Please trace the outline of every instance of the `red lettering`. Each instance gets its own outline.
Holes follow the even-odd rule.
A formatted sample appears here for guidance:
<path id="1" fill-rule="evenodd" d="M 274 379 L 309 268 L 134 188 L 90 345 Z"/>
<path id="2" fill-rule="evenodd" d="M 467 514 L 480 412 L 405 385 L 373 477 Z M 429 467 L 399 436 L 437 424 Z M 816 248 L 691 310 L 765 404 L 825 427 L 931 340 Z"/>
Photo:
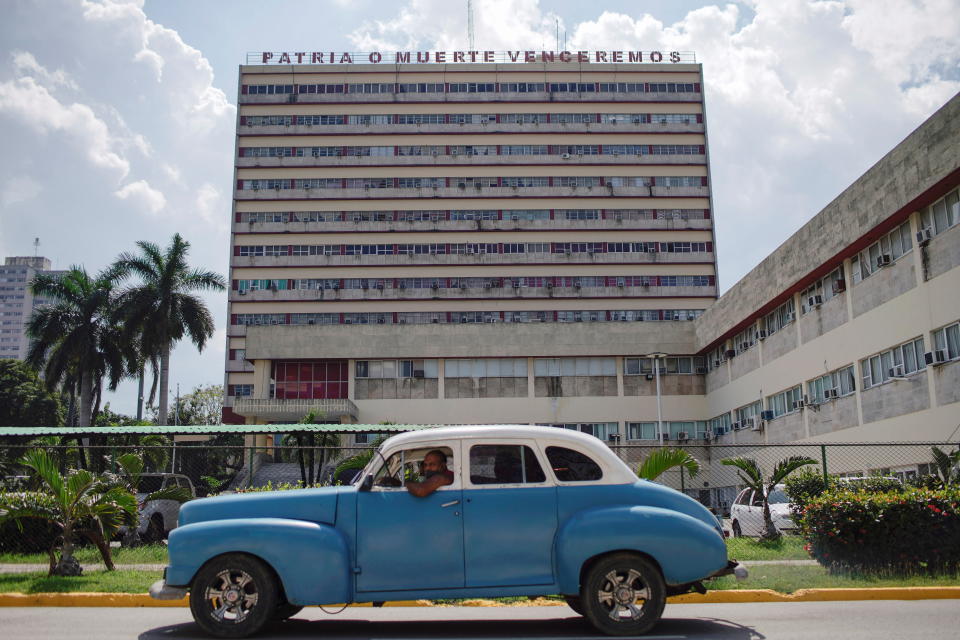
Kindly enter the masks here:
<path id="1" fill-rule="evenodd" d="M 410 52 L 396 52 L 395 59 L 395 63 L 410 63 L 410 59 L 411 55 Z"/>
<path id="2" fill-rule="evenodd" d="M 628 61 L 632 63 L 637 62 L 642 62 L 642 51 L 638 51 L 636 52 L 630 51 L 628 57 Z"/>
<path id="3" fill-rule="evenodd" d="M 559 54 L 559 60 L 562 62 L 567 63 L 572 60 L 572 53 L 568 51 L 564 51 Z"/>
<path id="4" fill-rule="evenodd" d="M 612 62 L 616 63 L 620 63 L 623 62 L 623 52 L 621 51 L 615 51 L 611 53 L 612 57 Z"/>
<path id="5" fill-rule="evenodd" d="M 428 63 L 430 60 L 430 52 L 417 52 L 417 63 Z"/>
<path id="6" fill-rule="evenodd" d="M 297 58 L 297 63 L 299 64 L 303 62 L 303 56 L 306 55 L 305 52 L 298 52 L 294 54 Z"/>
<path id="7" fill-rule="evenodd" d="M 578 51 L 577 56 L 578 62 L 583 63 L 589 63 L 589 51 Z"/>
<path id="8" fill-rule="evenodd" d="M 311 54 L 311 63 L 315 64 L 324 62 L 324 53 L 320 52 L 315 52 Z"/>
<path id="9" fill-rule="evenodd" d="M 670 61 L 673 63 L 679 63 L 681 58 L 679 52 L 675 51 L 671 52 L 670 53 Z"/>
<path id="10" fill-rule="evenodd" d="M 335 62 L 334 52 L 329 52 L 329 63 L 332 64 Z"/>
<path id="11" fill-rule="evenodd" d="M 265 65 L 269 60 L 273 58 L 273 53 L 271 52 L 263 52 L 262 57 L 262 61 Z"/>
<path id="12" fill-rule="evenodd" d="M 445 52 L 440 51 L 435 53 L 435 62 L 440 63 L 445 63 L 446 61 L 446 52 Z"/>
<path id="13" fill-rule="evenodd" d="M 463 51 L 456 51 L 454 52 L 453 53 L 453 62 L 461 62 L 461 63 L 465 62 L 464 55 L 465 55 Z"/>
<path id="14" fill-rule="evenodd" d="M 650 54 L 650 58 L 651 62 L 662 62 L 663 58 L 663 56 L 661 52 L 657 51 L 652 51 Z"/>
<path id="15" fill-rule="evenodd" d="M 369 61 L 372 63 L 377 63 L 381 62 L 382 58 L 382 55 L 378 52 L 371 52 L 369 55 Z"/>
<path id="16" fill-rule="evenodd" d="M 495 62 L 495 51 L 484 51 L 483 56 L 483 62 Z"/>
<path id="17" fill-rule="evenodd" d="M 339 63 L 343 63 L 345 62 L 349 63 L 353 63 L 352 57 L 351 56 L 349 52 L 344 52 L 341 56 Z"/>
<path id="18" fill-rule="evenodd" d="M 547 62 L 554 62 L 554 58 L 555 56 L 554 52 L 541 51 L 541 57 L 542 61 Z"/>
<path id="19" fill-rule="evenodd" d="M 596 62 L 607 62 L 607 53 L 603 51 L 598 51 L 596 52 L 595 53 L 595 58 Z"/>
<path id="20" fill-rule="evenodd" d="M 512 62 L 517 62 L 520 52 L 518 51 L 515 52 L 511 51 L 507 51 L 509 57 Z"/>
<path id="21" fill-rule="evenodd" d="M 287 52 L 283 52 L 280 57 L 278 63 L 290 63 L 291 61 L 289 54 Z"/>
<path id="22" fill-rule="evenodd" d="M 535 52 L 533 51 L 526 51 L 524 55 L 524 58 L 525 62 L 536 62 Z"/>

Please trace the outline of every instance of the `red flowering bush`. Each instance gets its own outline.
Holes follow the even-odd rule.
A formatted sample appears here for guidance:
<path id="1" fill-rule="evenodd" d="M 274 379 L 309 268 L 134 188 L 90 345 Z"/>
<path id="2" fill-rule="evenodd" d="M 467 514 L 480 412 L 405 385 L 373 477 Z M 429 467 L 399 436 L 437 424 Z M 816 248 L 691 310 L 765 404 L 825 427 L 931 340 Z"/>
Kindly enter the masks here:
<path id="1" fill-rule="evenodd" d="M 846 490 L 828 491 L 807 503 L 802 522 L 802 531 L 813 557 L 833 571 L 853 571 L 867 573 L 927 574 L 957 573 L 960 569 L 960 488 L 950 488 L 942 490 L 914 489 L 892 493 L 871 493 Z"/>

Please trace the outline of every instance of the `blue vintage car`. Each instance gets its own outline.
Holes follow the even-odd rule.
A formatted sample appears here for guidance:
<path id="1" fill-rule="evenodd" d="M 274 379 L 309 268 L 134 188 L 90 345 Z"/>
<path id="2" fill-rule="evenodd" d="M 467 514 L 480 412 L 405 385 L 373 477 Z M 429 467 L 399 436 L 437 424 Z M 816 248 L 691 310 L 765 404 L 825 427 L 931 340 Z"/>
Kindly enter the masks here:
<path id="1" fill-rule="evenodd" d="M 180 598 L 189 590 L 194 620 L 209 633 L 222 637 L 241 637 L 257 632 L 266 622 L 288 618 L 307 605 L 398 600 L 563 594 L 571 608 L 588 618 L 599 631 L 613 635 L 636 635 L 650 630 L 660 618 L 668 595 L 704 589 L 701 580 L 735 571 L 729 559 L 718 519 L 696 501 L 672 489 L 641 480 L 600 440 L 581 433 L 549 427 L 499 426 L 491 427 L 446 427 L 405 433 L 386 440 L 352 486 L 226 496 L 188 502 L 180 511 L 179 527 L 169 534 L 169 563 L 162 580 L 150 589 L 155 598 Z M 446 461 L 440 479 L 421 482 L 424 459 Z"/>

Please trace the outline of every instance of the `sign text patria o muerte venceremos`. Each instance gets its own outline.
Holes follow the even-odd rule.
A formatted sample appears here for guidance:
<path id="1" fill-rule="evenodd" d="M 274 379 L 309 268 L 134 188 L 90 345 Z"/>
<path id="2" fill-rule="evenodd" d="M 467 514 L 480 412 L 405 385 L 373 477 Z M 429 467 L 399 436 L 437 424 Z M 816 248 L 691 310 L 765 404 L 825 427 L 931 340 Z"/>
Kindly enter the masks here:
<path id="1" fill-rule="evenodd" d="M 260 52 L 247 54 L 247 64 L 363 64 L 367 63 L 408 64 L 485 63 L 529 63 L 546 62 L 579 63 L 695 63 L 695 55 L 691 52 L 648 50 L 628 51 L 501 51 L 471 51 L 398 51 L 390 53 L 376 52 L 339 52 L 335 51 L 319 52 Z"/>

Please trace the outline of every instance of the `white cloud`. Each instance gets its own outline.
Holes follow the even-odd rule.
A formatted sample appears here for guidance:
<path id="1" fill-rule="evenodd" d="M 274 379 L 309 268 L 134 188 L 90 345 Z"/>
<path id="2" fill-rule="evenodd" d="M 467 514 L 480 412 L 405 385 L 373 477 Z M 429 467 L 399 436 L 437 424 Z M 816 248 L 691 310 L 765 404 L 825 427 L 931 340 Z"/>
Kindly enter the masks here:
<path id="1" fill-rule="evenodd" d="M 42 84 L 49 86 L 61 86 L 76 90 L 78 88 L 75 82 L 65 71 L 61 69 L 51 72 L 38 63 L 35 57 L 31 53 L 22 51 L 15 51 L 13 54 L 13 63 L 15 71 L 18 76 L 31 76 L 37 79 L 42 80 Z"/>
<path id="2" fill-rule="evenodd" d="M 51 132 L 64 133 L 87 157 L 94 165 L 115 171 L 121 179 L 129 173 L 130 167 L 128 160 L 112 148 L 119 142 L 111 133 L 106 123 L 96 116 L 92 108 L 85 104 L 75 103 L 68 105 L 61 103 L 32 77 L 23 77 L 16 80 L 0 83 L 0 114 L 6 114 L 42 134 Z"/>
<path id="3" fill-rule="evenodd" d="M 194 205 L 195 213 L 212 226 L 216 228 L 220 228 L 226 231 L 228 227 L 229 215 L 229 209 L 228 204 L 223 198 L 221 191 L 209 183 L 204 183 L 197 191 Z"/>
<path id="4" fill-rule="evenodd" d="M 129 200 L 150 214 L 155 214 L 163 210 L 166 205 L 166 199 L 163 193 L 153 188 L 144 179 L 139 181 L 128 183 L 121 188 L 114 192 L 114 195 L 122 200 Z"/>
<path id="5" fill-rule="evenodd" d="M 13 176 L 8 179 L 0 192 L 0 206 L 5 207 L 31 200 L 37 197 L 42 192 L 42 185 L 31 177 L 26 175 Z"/>

